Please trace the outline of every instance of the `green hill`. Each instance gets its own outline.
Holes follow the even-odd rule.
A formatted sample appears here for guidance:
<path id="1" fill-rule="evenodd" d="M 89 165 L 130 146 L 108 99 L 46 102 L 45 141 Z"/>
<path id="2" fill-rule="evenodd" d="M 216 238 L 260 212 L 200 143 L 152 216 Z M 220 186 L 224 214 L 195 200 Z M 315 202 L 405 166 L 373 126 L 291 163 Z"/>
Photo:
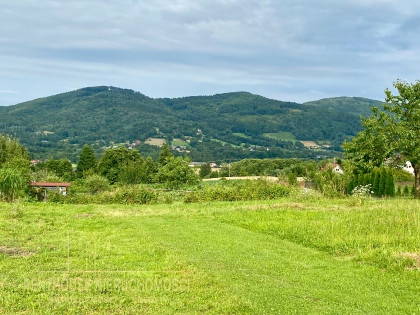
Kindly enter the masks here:
<path id="1" fill-rule="evenodd" d="M 334 98 L 327 98 L 315 101 L 307 102 L 303 104 L 308 105 L 315 106 L 319 108 L 331 110 L 335 110 L 341 112 L 354 114 L 356 115 L 369 116 L 373 113 L 370 110 L 371 107 L 375 107 L 382 108 L 383 102 L 375 100 L 365 98 L 357 97 L 336 97 Z"/>
<path id="2" fill-rule="evenodd" d="M 86 143 L 92 144 L 98 153 L 106 147 L 139 140 L 143 143 L 148 138 L 163 138 L 170 142 L 175 139 L 174 143 L 186 143 L 180 154 L 188 154 L 195 160 L 211 160 L 276 157 L 305 157 L 312 158 L 319 154 L 331 155 L 333 149 L 338 150 L 343 140 L 356 134 L 361 128 L 358 115 L 364 106 L 373 101 L 357 98 L 350 98 L 345 100 L 347 110 L 341 110 L 337 102 L 327 106 L 325 100 L 307 104 L 300 104 L 275 100 L 245 92 L 226 93 L 211 96 L 153 99 L 132 90 L 103 86 L 85 88 L 6 107 L 0 107 L 0 133 L 6 133 L 17 136 L 29 150 L 34 158 L 67 157 L 75 161 L 81 146 Z M 328 153 L 305 149 L 298 140 L 310 140 L 330 145 Z M 155 155 L 158 148 L 141 145 L 141 150 Z M 352 106 L 360 110 L 350 110 Z"/>

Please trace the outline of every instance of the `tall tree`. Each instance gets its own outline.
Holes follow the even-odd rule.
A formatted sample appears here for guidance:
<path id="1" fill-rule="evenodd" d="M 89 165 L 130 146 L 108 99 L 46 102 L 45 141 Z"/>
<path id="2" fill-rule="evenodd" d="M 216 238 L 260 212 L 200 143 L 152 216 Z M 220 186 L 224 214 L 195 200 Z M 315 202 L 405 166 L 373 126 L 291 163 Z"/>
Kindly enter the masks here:
<path id="1" fill-rule="evenodd" d="M 158 160 L 158 166 L 160 167 L 166 165 L 173 156 L 169 149 L 169 148 L 166 143 L 164 143 L 161 150 Z"/>
<path id="2" fill-rule="evenodd" d="M 25 147 L 19 144 L 19 140 L 11 137 L 7 135 L 0 134 L 0 168 L 5 163 L 17 159 L 30 160 L 29 155 Z"/>
<path id="3" fill-rule="evenodd" d="M 83 172 L 95 168 L 97 164 L 97 161 L 92 147 L 86 144 L 85 144 L 82 149 L 80 154 L 77 166 L 77 173 L 78 173 L 80 177 L 83 173 Z"/>
<path id="4" fill-rule="evenodd" d="M 386 97 L 382 112 L 376 107 L 372 107 L 373 114 L 371 117 L 362 119 L 362 125 L 366 128 L 361 132 L 350 142 L 345 142 L 343 146 L 348 157 L 352 159 L 359 168 L 369 169 L 382 164 L 388 157 L 396 163 L 400 163 L 404 161 L 411 161 L 414 168 L 415 178 L 415 197 L 420 199 L 420 81 L 414 83 L 408 83 L 397 80 L 393 85 L 399 93 L 395 95 L 388 89 L 385 90 Z"/>
<path id="5" fill-rule="evenodd" d="M 135 149 L 129 150 L 124 147 L 120 147 L 113 149 L 108 149 L 104 152 L 99 161 L 97 166 L 97 170 L 99 174 L 105 177 L 112 183 L 116 182 L 123 171 L 128 165 L 132 166 L 136 163 L 130 163 L 133 162 L 138 162 L 142 163 L 142 158 L 139 152 Z M 132 170 L 132 168 L 129 169 Z"/>

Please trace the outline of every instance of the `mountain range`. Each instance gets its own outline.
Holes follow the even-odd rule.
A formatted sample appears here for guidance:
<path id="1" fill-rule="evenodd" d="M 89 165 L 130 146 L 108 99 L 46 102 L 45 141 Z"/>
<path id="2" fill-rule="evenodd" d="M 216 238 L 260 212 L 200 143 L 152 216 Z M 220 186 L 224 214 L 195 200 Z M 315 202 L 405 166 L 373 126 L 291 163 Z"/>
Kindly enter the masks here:
<path id="1" fill-rule="evenodd" d="M 222 160 L 248 158 L 287 157 L 315 158 L 321 156 L 331 156 L 339 154 L 341 143 L 361 130 L 360 117 L 370 115 L 370 106 L 380 107 L 382 103 L 376 100 L 354 97 L 342 97 L 325 99 L 301 104 L 270 99 L 246 92 L 239 92 L 220 94 L 209 96 L 196 96 L 177 98 L 151 98 L 132 90 L 106 86 L 85 88 L 9 106 L 0 107 L 0 133 L 6 133 L 18 137 L 31 153 L 32 157 L 38 159 L 66 157 L 75 162 L 81 147 L 86 143 L 93 146 L 98 155 L 106 148 L 123 144 L 129 147 L 136 146 L 142 154 L 156 156 L 159 148 L 152 145 L 161 144 L 165 141 L 180 155 L 189 155 L 194 160 Z"/>

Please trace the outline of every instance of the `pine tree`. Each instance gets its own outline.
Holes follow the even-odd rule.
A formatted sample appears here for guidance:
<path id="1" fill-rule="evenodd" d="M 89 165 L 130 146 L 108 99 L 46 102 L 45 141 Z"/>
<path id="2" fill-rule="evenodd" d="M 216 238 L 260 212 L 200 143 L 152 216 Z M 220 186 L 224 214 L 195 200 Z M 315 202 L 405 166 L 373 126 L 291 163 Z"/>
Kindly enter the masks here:
<path id="1" fill-rule="evenodd" d="M 161 167 L 167 164 L 171 157 L 172 159 L 173 157 L 173 156 L 168 147 L 166 143 L 164 143 L 161 150 L 158 160 L 158 166 Z"/>
<path id="2" fill-rule="evenodd" d="M 378 169 L 376 169 L 373 171 L 374 175 L 374 179 L 372 189 L 374 193 L 375 196 L 379 196 L 379 190 L 380 178 L 380 174 Z"/>
<path id="3" fill-rule="evenodd" d="M 380 172 L 379 181 L 379 186 L 378 195 L 379 197 L 384 196 L 385 192 L 386 185 L 386 181 L 387 173 L 385 168 L 382 168 Z"/>
<path id="4" fill-rule="evenodd" d="M 369 184 L 369 181 L 370 177 L 368 173 L 366 173 L 365 175 L 364 173 L 363 180 L 363 186 L 365 186 Z"/>
<path id="5" fill-rule="evenodd" d="M 84 172 L 91 169 L 95 169 L 97 164 L 97 161 L 92 147 L 86 144 L 85 144 L 82 149 L 80 154 L 77 166 L 77 172 L 79 176 L 83 176 L 83 172 Z"/>
<path id="6" fill-rule="evenodd" d="M 407 185 L 406 184 L 403 191 L 403 195 L 406 196 L 408 196 L 410 193 L 409 186 Z"/>
<path id="7" fill-rule="evenodd" d="M 394 197 L 395 195 L 395 185 L 393 173 L 391 169 L 390 169 L 385 173 L 387 174 L 386 177 L 385 191 L 385 195 L 389 196 L 390 197 Z"/>
<path id="8" fill-rule="evenodd" d="M 395 194 L 395 196 L 400 197 L 402 193 L 401 190 L 401 186 L 397 186 Z"/>
<path id="9" fill-rule="evenodd" d="M 370 175 L 369 183 L 372 185 L 373 188 L 375 176 L 375 172 L 373 171 L 372 171 L 369 173 Z"/>

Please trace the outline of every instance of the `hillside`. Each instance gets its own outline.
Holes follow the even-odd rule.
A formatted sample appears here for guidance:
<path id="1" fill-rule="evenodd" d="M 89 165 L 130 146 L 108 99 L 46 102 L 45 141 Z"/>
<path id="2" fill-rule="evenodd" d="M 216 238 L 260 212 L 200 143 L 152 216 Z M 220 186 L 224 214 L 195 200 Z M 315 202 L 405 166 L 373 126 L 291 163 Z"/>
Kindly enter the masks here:
<path id="1" fill-rule="evenodd" d="M 331 110 L 335 110 L 341 112 L 355 114 L 355 115 L 370 116 L 372 113 L 370 109 L 372 106 L 382 108 L 383 102 L 359 97 L 337 97 L 333 98 L 327 98 L 315 101 L 307 102 L 303 105 L 308 105 L 315 106 L 319 108 Z"/>
<path id="2" fill-rule="evenodd" d="M 181 153 L 190 155 L 194 160 L 208 160 L 237 159 L 249 157 L 304 157 L 313 158 L 319 155 L 333 155 L 332 149 L 338 150 L 343 140 L 356 134 L 361 128 L 358 114 L 373 101 L 362 102 L 357 98 L 349 98 L 343 105 L 346 109 L 340 108 L 338 101 L 327 106 L 325 100 L 309 104 L 300 104 L 289 102 L 283 102 L 244 92 L 229 93 L 210 96 L 154 99 L 132 90 L 102 86 L 86 88 L 6 107 L 0 107 L 0 132 L 14 135 L 20 138 L 22 143 L 27 146 L 34 158 L 67 157 L 74 161 L 82 145 L 86 143 L 92 144 L 98 152 L 109 146 L 132 142 L 138 140 L 142 143 L 151 138 L 162 138 L 183 148 Z M 328 145 L 328 151 L 318 152 L 306 149 L 297 140 L 309 140 Z M 157 148 L 141 145 L 141 152 L 145 151 L 156 154 Z M 352 106 L 358 110 L 349 110 Z"/>

